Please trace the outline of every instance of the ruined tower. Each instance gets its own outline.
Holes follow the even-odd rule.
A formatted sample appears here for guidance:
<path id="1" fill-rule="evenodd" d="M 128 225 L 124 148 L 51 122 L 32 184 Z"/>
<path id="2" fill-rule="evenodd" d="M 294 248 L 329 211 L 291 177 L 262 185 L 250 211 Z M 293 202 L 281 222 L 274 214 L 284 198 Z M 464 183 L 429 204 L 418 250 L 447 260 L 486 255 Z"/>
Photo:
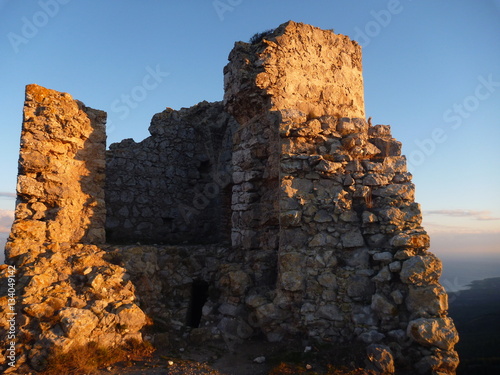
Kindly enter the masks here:
<path id="1" fill-rule="evenodd" d="M 224 69 L 224 102 L 204 103 L 177 111 L 169 109 L 153 117 L 148 138 L 137 143 L 130 139 L 110 146 L 106 154 L 106 171 L 103 183 L 102 114 L 71 101 L 65 95 L 29 86 L 25 112 L 34 112 L 39 125 L 35 131 L 23 131 L 16 220 L 8 247 L 8 263 L 18 265 L 20 274 L 36 278 L 58 262 L 65 261 L 69 281 L 79 280 L 85 287 L 71 289 L 73 295 L 54 304 L 52 291 L 61 280 L 48 280 L 38 289 L 21 285 L 17 295 L 41 295 L 22 307 L 30 322 L 22 327 L 35 333 L 27 360 L 37 365 L 43 357 L 36 343 L 49 336 L 55 346 L 59 337 L 77 346 L 68 326 L 68 313 L 85 316 L 91 323 L 82 328 L 89 336 L 117 344 L 127 336 L 114 328 L 118 322 L 134 327 L 129 333 L 136 338 L 145 323 L 144 313 L 152 319 L 155 329 L 176 338 L 196 328 L 196 335 L 241 340 L 264 334 L 269 341 L 296 339 L 342 343 L 359 342 L 365 345 L 371 366 L 378 371 L 454 374 L 459 358 L 453 349 L 459 337 L 447 312 L 447 295 L 438 281 L 442 263 L 429 251 L 429 237 L 421 225 L 421 208 L 414 200 L 414 188 L 399 141 L 392 139 L 390 125 L 369 125 L 365 119 L 360 45 L 343 35 L 290 21 L 250 43 L 237 42 Z M 74 201 L 59 184 L 74 179 L 75 174 L 81 178 Z M 34 242 L 37 250 L 23 257 L 21 243 Z M 45 95 L 59 95 L 61 102 L 68 100 L 69 108 L 45 100 Z M 68 168 L 51 172 L 52 163 L 66 158 Z M 69 220 L 72 235 L 53 230 Z M 50 143 L 59 127 L 65 132 L 62 142 Z M 89 259 L 85 267 L 70 262 L 82 254 Z M 105 294 L 103 279 L 113 281 L 117 287 Z M 50 326 L 41 323 L 52 314 L 61 317 Z M 87 115 L 64 118 L 68 110 Z M 30 115 L 26 115 L 25 129 L 31 128 Z M 97 297 L 102 310 L 89 301 Z M 86 128 L 96 123 L 96 134 Z M 111 303 L 111 297 L 123 301 Z"/>

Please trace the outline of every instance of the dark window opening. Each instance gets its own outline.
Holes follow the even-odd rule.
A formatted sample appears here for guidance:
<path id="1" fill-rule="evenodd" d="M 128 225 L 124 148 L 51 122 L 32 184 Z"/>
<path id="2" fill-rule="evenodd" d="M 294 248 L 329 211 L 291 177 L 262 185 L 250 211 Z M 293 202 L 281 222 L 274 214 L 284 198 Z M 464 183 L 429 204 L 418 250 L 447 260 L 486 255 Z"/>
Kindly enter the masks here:
<path id="1" fill-rule="evenodd" d="M 202 161 L 199 166 L 198 168 L 198 172 L 202 175 L 205 175 L 210 173 L 211 169 L 211 165 L 210 161 Z"/>
<path id="2" fill-rule="evenodd" d="M 195 280 L 192 285 L 191 292 L 191 299 L 188 311 L 187 318 L 187 325 L 193 328 L 198 328 L 200 324 L 202 315 L 202 310 L 204 306 L 208 299 L 208 295 L 209 285 L 207 282 L 200 280 Z"/>

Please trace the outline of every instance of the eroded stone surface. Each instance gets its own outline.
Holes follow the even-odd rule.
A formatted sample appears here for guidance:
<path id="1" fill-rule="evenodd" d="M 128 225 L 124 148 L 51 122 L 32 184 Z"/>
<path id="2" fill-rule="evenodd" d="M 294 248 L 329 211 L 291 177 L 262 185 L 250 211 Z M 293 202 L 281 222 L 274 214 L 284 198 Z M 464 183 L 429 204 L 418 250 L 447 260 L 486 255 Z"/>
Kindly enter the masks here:
<path id="1" fill-rule="evenodd" d="M 26 89 L 19 169 L 16 216 L 6 248 L 6 260 L 17 271 L 13 274 L 8 273 L 9 268 L 2 269 L 2 301 L 0 308 L 2 316 L 15 316 L 18 355 L 16 365 L 28 363 L 37 370 L 43 370 L 50 350 L 58 348 L 64 351 L 93 342 L 108 346 L 122 345 L 129 339 L 142 340 L 141 330 L 148 320 L 135 303 L 135 289 L 126 275 L 126 270 L 105 260 L 102 247 L 105 241 L 105 227 L 106 212 L 104 199 L 105 163 L 105 113 L 89 108 L 69 95 L 30 84 Z M 8 321 L 3 318 L 0 328 L 3 338 L 10 327 Z M 6 281 L 15 279 L 15 293 L 8 290 Z M 123 314 L 123 304 L 133 309 L 133 314 Z M 123 331 L 118 324 L 129 327 Z"/>
<path id="2" fill-rule="evenodd" d="M 388 346 L 372 344 L 367 347 L 367 355 L 373 367 L 373 370 L 382 375 L 387 375 L 395 373 L 395 369 L 394 360 L 391 350 Z"/>
<path id="3" fill-rule="evenodd" d="M 147 318 L 136 303 L 136 288 L 128 278 L 125 268 L 109 263 L 106 259 L 106 251 L 94 245 L 78 244 L 58 247 L 56 251 L 48 250 L 32 261 L 17 266 L 16 305 L 17 339 L 23 344 L 19 348 L 18 365 L 26 361 L 38 370 L 42 370 L 46 364 L 44 359 L 54 347 L 64 351 L 93 342 L 109 347 L 122 345 L 129 339 L 142 340 L 141 329 L 147 324 Z M 6 289 L 2 284 L 2 314 L 9 314 Z M 7 320 L 2 320 L 0 329 L 5 331 L 9 328 Z M 2 276 L 7 272 L 3 269 Z"/>
<path id="4" fill-rule="evenodd" d="M 419 343 L 426 346 L 434 346 L 444 350 L 451 350 L 458 341 L 459 337 L 452 320 L 447 317 L 443 318 L 421 318 L 411 321 L 408 326 L 408 335 L 413 339 Z"/>
<path id="5" fill-rule="evenodd" d="M 17 190 L 18 198 L 15 221 L 6 249 L 7 257 L 12 258 L 29 252 L 28 256 L 33 256 L 42 251 L 44 243 L 86 243 L 99 244 L 105 242 L 104 224 L 106 217 L 104 197 L 105 159 L 106 136 L 105 131 L 106 113 L 86 107 L 83 103 L 73 99 L 69 94 L 47 89 L 37 85 L 28 85 L 26 89 Z"/>

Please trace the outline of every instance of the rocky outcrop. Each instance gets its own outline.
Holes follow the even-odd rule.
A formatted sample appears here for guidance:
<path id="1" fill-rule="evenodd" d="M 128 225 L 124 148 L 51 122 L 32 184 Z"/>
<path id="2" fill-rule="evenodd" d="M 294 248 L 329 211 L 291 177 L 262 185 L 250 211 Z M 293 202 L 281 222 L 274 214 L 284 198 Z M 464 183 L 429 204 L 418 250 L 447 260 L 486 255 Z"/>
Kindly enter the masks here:
<path id="1" fill-rule="evenodd" d="M 106 345 L 120 345 L 128 339 L 142 340 L 141 331 L 149 320 L 153 325 L 151 339 L 157 345 L 178 345 L 186 339 L 197 343 L 220 338 L 228 344 L 262 334 L 270 341 L 290 339 L 343 343 L 358 342 L 365 344 L 367 368 L 380 373 L 454 374 L 459 360 L 454 348 L 459 336 L 448 314 L 447 296 L 439 281 L 442 263 L 428 251 L 430 238 L 421 225 L 421 208 L 414 200 L 415 187 L 399 142 L 392 137 L 390 125 L 371 125 L 365 121 L 360 47 L 345 36 L 289 21 L 252 44 L 237 42 L 224 69 L 225 101 L 201 104 L 178 111 L 168 109 L 152 118 L 149 137 L 140 143 L 128 139 L 114 145 L 104 154 L 104 113 L 90 109 L 65 94 L 28 85 L 22 138 L 16 219 L 7 248 L 8 268 L 4 266 L 2 312 L 17 317 L 0 325 L 1 333 L 15 331 L 17 336 L 13 351 L 21 362 L 41 370 L 50 348 L 67 350 L 93 341 Z"/>
<path id="2" fill-rule="evenodd" d="M 43 370 L 47 364 L 47 359 L 52 350 L 57 349 L 64 352 L 95 342 L 101 347 L 111 347 L 124 345 L 128 340 L 142 341 L 142 335 L 140 331 L 147 323 L 147 317 L 137 305 L 135 289 L 123 267 L 111 264 L 105 256 L 107 252 L 96 245 L 77 245 L 53 247 L 29 262 L 16 266 L 14 303 L 9 303 L 9 295 L 6 282 L 1 285 L 1 315 L 13 318 L 14 330 L 13 341 L 16 349 L 14 362 L 3 356 L 5 368 L 15 367 L 26 364 L 37 370 Z M 11 329 L 11 324 L 8 320 L 2 319 L 0 329 L 3 338 Z M 2 269 L 3 282 L 8 280 L 8 267 Z"/>

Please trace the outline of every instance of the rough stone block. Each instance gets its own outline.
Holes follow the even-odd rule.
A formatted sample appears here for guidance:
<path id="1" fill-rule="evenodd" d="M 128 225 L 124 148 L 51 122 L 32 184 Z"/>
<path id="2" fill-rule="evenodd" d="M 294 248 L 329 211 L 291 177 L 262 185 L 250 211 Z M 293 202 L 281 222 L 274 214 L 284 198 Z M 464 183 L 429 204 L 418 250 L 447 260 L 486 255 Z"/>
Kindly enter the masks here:
<path id="1" fill-rule="evenodd" d="M 444 313 L 448 308 L 448 296 L 444 288 L 439 285 L 429 285 L 425 286 L 409 286 L 409 294 L 406 300 L 407 307 L 410 311 L 423 317 L 438 316 Z"/>
<path id="2" fill-rule="evenodd" d="M 341 239 L 342 241 L 342 245 L 346 248 L 350 248 L 363 246 L 364 244 L 364 239 L 359 229 L 354 229 L 342 235 Z"/>
<path id="3" fill-rule="evenodd" d="M 380 151 L 380 156 L 384 157 L 389 156 L 401 156 L 402 143 L 393 139 L 377 138 L 370 138 L 370 142 L 377 147 Z"/>
<path id="4" fill-rule="evenodd" d="M 425 346 L 434 346 L 444 350 L 451 350 L 458 341 L 459 337 L 455 327 L 451 318 L 446 317 L 444 318 L 420 318 L 409 322 L 407 330 L 408 336 L 417 342 Z"/>
<path id="5" fill-rule="evenodd" d="M 423 285 L 436 283 L 441 275 L 442 271 L 442 265 L 440 260 L 436 256 L 429 252 L 427 255 L 421 256 L 414 256 L 403 262 L 402 269 L 400 275 L 403 282 L 407 284 Z"/>

